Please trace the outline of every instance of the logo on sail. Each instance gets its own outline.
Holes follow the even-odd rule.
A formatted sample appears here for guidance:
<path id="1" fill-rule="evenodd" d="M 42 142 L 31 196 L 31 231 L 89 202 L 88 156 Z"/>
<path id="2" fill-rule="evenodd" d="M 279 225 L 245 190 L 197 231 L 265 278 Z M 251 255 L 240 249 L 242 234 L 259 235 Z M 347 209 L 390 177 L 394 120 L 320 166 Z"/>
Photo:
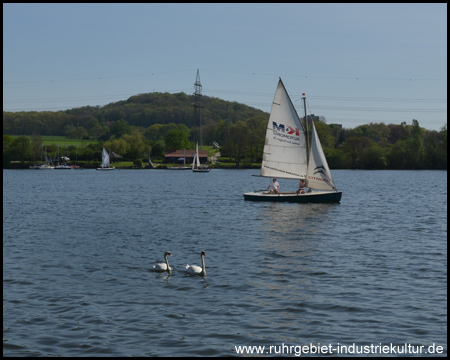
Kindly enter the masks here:
<path id="1" fill-rule="evenodd" d="M 320 165 L 315 167 L 313 172 L 313 176 L 309 176 L 309 179 L 319 180 L 327 182 L 330 182 L 327 171 L 323 165 Z M 319 177 L 314 177 L 317 173 Z"/>
<path id="2" fill-rule="evenodd" d="M 278 125 L 274 120 L 273 123 L 273 130 L 276 131 L 284 133 L 286 132 L 290 135 L 295 133 L 296 137 L 300 135 L 299 129 L 298 128 L 294 128 L 290 126 L 286 126 L 287 128 L 287 130 L 285 129 L 285 125 L 283 124 Z"/>
<path id="3" fill-rule="evenodd" d="M 326 176 L 325 167 L 322 165 L 315 167 L 313 175 L 314 174 L 315 176 L 315 174 L 320 173 L 324 175 L 325 176 Z"/>

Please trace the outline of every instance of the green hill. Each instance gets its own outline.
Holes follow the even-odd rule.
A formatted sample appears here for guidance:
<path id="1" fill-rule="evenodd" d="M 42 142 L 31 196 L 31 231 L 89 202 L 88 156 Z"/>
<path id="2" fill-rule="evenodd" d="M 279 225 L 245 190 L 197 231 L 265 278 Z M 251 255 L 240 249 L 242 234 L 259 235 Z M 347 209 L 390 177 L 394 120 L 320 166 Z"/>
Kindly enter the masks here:
<path id="1" fill-rule="evenodd" d="M 194 101 L 194 96 L 183 93 L 159 93 L 155 92 L 132 96 L 126 100 L 111 103 L 104 106 L 93 107 L 89 106 L 54 112 L 48 111 L 39 112 L 35 111 L 23 112 L 3 112 L 3 134 L 14 135 L 31 135 L 35 133 L 41 135 L 68 136 L 68 131 L 79 128 L 80 134 L 94 138 L 98 138 L 97 134 L 102 134 L 101 128 L 112 122 L 125 121 L 128 125 L 147 128 L 155 124 L 184 124 L 190 128 L 198 125 L 194 117 L 194 109 L 192 105 Z M 201 115 L 204 123 L 211 121 L 218 121 L 222 119 L 228 119 L 233 123 L 256 116 L 263 116 L 268 118 L 269 114 L 263 111 L 240 103 L 227 101 L 213 97 L 203 96 Z M 87 133 L 83 133 L 83 128 Z"/>

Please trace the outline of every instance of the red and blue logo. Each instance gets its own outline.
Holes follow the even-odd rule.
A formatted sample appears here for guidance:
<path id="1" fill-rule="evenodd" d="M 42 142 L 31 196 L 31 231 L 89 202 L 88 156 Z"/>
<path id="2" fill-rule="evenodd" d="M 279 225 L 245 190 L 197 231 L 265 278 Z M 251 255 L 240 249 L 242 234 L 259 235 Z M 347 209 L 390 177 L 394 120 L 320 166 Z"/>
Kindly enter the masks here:
<path id="1" fill-rule="evenodd" d="M 278 132 L 287 133 L 288 135 L 292 135 L 294 134 L 297 136 L 301 135 L 300 134 L 300 132 L 298 128 L 293 128 L 290 126 L 286 126 L 286 128 L 284 124 L 279 124 L 279 125 L 275 122 L 273 120 L 273 130 Z"/>

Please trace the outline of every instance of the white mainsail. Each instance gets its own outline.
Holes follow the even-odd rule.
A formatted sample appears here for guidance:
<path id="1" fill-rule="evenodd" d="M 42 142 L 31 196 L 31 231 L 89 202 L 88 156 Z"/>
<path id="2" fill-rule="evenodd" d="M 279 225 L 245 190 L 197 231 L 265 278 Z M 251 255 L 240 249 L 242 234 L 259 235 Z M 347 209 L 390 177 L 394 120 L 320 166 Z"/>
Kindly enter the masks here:
<path id="1" fill-rule="evenodd" d="M 314 122 L 312 122 L 311 148 L 310 152 L 309 161 L 307 172 L 306 182 L 306 186 L 313 189 L 322 190 L 332 190 L 337 191 L 330 172 L 317 132 L 315 128 Z"/>
<path id="2" fill-rule="evenodd" d="M 200 166 L 200 156 L 198 152 L 198 142 L 197 144 L 197 150 L 196 148 L 197 152 L 197 156 L 196 154 L 197 160 L 197 170 Z"/>
<path id="3" fill-rule="evenodd" d="M 268 177 L 292 179 L 306 178 L 307 168 L 307 154 L 306 139 L 303 127 L 300 121 L 297 113 L 280 78 L 273 102 L 267 129 L 261 169 L 261 176 Z"/>
<path id="4" fill-rule="evenodd" d="M 151 160 L 150 155 L 152 153 L 148 152 L 148 159 L 149 165 L 152 169 L 154 166 Z"/>
<path id="5" fill-rule="evenodd" d="M 198 169 L 200 166 L 200 160 L 198 156 L 198 144 L 197 142 L 197 147 L 195 151 L 194 161 L 192 163 L 192 169 Z M 197 167 L 195 167 L 195 164 L 197 164 Z"/>
<path id="6" fill-rule="evenodd" d="M 109 167 L 110 162 L 110 158 L 108 153 L 105 148 L 103 148 L 102 159 L 102 167 Z"/>

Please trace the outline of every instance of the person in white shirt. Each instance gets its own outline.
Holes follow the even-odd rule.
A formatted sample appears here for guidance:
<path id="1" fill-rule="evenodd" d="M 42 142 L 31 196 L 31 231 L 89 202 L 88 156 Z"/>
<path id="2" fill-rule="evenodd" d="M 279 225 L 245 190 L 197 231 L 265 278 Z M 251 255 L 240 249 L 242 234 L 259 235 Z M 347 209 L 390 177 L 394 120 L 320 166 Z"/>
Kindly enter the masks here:
<path id="1" fill-rule="evenodd" d="M 274 193 L 279 194 L 279 191 L 280 187 L 279 183 L 278 183 L 276 178 L 273 178 L 273 181 L 269 186 L 267 190 L 271 189 L 270 190 L 271 195 L 272 194 Z"/>

